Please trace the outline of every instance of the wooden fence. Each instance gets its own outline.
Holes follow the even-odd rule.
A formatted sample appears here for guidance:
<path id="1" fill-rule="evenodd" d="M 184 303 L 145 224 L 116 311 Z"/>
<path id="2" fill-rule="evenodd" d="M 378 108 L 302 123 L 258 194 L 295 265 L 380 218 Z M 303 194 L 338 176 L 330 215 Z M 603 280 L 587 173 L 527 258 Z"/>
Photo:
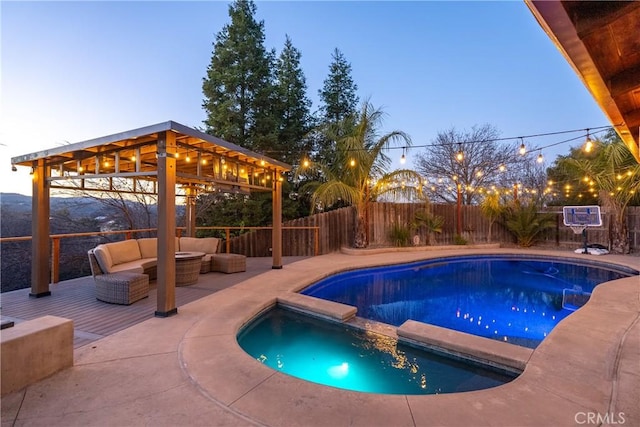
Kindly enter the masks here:
<path id="1" fill-rule="evenodd" d="M 325 254 L 339 250 L 343 246 L 350 246 L 354 240 L 355 218 L 355 211 L 351 207 L 301 218 L 283 223 L 283 256 L 312 256 L 316 254 Z M 271 229 L 247 232 L 231 239 L 230 244 L 231 252 L 253 257 L 266 256 L 271 256 Z"/>
<path id="2" fill-rule="evenodd" d="M 314 249 L 317 245 L 319 255 L 337 251 L 343 246 L 353 246 L 355 223 L 355 210 L 350 207 L 340 209 L 290 221 L 283 223 L 284 227 L 295 228 L 283 230 L 283 256 L 310 256 L 314 254 Z M 371 247 L 380 247 L 393 245 L 389 234 L 395 224 L 409 227 L 412 238 L 416 233 L 420 239 L 420 244 L 425 244 L 427 230 L 410 228 L 416 213 L 423 209 L 424 205 L 413 203 L 373 203 L 369 211 L 369 243 Z M 244 254 L 248 256 L 271 256 L 271 230 L 261 230 L 254 232 L 250 232 L 231 239 L 231 252 Z M 582 237 L 563 225 L 561 207 L 553 207 L 546 210 L 556 215 L 556 226 L 543 234 L 536 246 L 576 248 L 582 244 Z M 479 206 L 462 206 L 462 237 L 469 243 L 488 243 L 489 222 L 482 214 Z M 429 207 L 431 213 L 444 218 L 443 230 L 432 238 L 432 245 L 455 243 L 456 227 L 456 205 L 432 204 Z M 627 213 L 630 244 L 632 251 L 640 251 L 640 207 L 629 207 Z M 589 243 L 608 244 L 608 229 L 611 215 L 603 211 L 603 226 L 589 228 L 587 235 Z M 515 238 L 502 223 L 494 222 L 491 232 L 491 243 L 515 243 Z M 315 234 L 312 229 L 300 230 L 296 227 L 319 227 L 319 233 Z"/>
<path id="3" fill-rule="evenodd" d="M 334 252 L 345 246 L 352 246 L 354 240 L 355 220 L 355 209 L 348 207 L 283 223 L 283 256 L 310 256 Z M 68 235 L 64 242 L 60 241 L 61 236 L 52 236 L 52 257 L 51 261 L 52 283 L 89 274 L 86 250 L 106 241 L 105 231 Z M 31 250 L 31 236 L 0 239 L 0 249 L 2 284 L 2 291 L 28 286 Z M 423 205 L 412 203 L 401 204 L 387 203 L 374 203 L 369 212 L 369 241 L 371 247 L 380 247 L 393 245 L 389 235 L 394 224 L 409 226 L 413 221 L 415 214 Z M 251 231 L 229 239 L 229 251 L 253 257 L 271 256 L 271 228 L 252 227 Z M 482 214 L 478 206 L 462 206 L 463 237 L 469 243 L 487 243 L 489 223 Z M 547 210 L 556 214 L 556 227 L 546 232 L 537 246 L 576 248 L 582 245 L 582 237 L 563 225 L 561 209 L 557 207 Z M 434 215 L 442 216 L 445 220 L 442 233 L 436 234 L 432 244 L 453 244 L 456 230 L 456 205 L 431 204 L 429 208 Z M 630 247 L 633 252 L 640 252 L 640 207 L 628 207 L 627 214 Z M 611 216 L 603 211 L 603 227 L 589 228 L 587 235 L 589 243 L 608 244 L 608 229 Z M 501 224 L 497 222 L 492 227 L 492 242 L 515 243 L 513 235 Z M 411 236 L 418 234 L 421 244 L 425 243 L 426 231 L 411 229 Z M 112 233 L 134 233 L 130 230 Z M 228 251 L 225 242 L 223 251 Z M 230 230 L 226 230 L 226 236 L 230 235 Z"/>

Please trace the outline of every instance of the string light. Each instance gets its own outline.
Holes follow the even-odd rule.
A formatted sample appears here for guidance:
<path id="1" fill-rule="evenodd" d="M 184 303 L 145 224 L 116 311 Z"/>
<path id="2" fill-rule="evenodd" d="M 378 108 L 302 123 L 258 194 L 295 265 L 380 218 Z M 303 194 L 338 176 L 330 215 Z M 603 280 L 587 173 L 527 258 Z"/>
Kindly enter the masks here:
<path id="1" fill-rule="evenodd" d="M 458 151 L 456 155 L 456 159 L 459 163 L 460 162 L 464 159 L 464 154 L 461 147 L 461 144 L 458 144 Z"/>
<path id="2" fill-rule="evenodd" d="M 537 161 L 538 163 L 542 163 L 544 162 L 544 158 L 542 154 L 543 153 L 539 153 L 538 158 L 537 156 Z"/>
<path id="3" fill-rule="evenodd" d="M 400 161 L 401 164 L 405 164 L 406 160 L 405 152 L 406 148 L 407 147 L 403 147 L 403 151 L 401 156 Z"/>
<path id="4" fill-rule="evenodd" d="M 591 152 L 593 147 L 593 143 L 589 135 L 589 130 L 587 127 L 586 132 L 586 138 L 585 143 L 584 150 L 586 153 L 590 153 Z"/>
<path id="5" fill-rule="evenodd" d="M 350 161 L 350 165 L 351 167 L 355 167 L 356 163 L 355 159 L 352 158 Z"/>
<path id="6" fill-rule="evenodd" d="M 521 142 L 522 140 L 519 150 L 519 154 L 523 156 L 526 154 L 526 147 L 521 137 Z"/>

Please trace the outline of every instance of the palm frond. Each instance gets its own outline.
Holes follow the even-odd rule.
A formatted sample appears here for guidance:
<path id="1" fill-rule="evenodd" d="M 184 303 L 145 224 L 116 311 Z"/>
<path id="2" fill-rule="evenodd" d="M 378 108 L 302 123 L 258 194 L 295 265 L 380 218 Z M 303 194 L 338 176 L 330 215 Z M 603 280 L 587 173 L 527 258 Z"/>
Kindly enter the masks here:
<path id="1" fill-rule="evenodd" d="M 320 205 L 323 207 L 331 206 L 341 201 L 349 205 L 357 205 L 360 201 L 360 193 L 353 187 L 336 180 L 332 180 L 321 184 L 316 188 L 312 196 L 312 206 L 316 207 Z"/>

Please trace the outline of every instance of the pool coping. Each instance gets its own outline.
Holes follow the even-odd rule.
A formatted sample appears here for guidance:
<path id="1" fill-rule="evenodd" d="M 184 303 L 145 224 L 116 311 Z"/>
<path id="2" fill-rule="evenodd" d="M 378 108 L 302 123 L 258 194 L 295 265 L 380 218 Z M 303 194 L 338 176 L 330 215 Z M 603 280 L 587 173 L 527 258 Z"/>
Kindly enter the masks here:
<path id="1" fill-rule="evenodd" d="M 407 319 L 397 330 L 397 334 L 400 339 L 416 343 L 431 349 L 448 353 L 460 358 L 470 359 L 500 369 L 505 369 L 520 374 L 525 368 L 528 361 L 533 353 L 533 349 L 453 330 Z"/>
<path id="2" fill-rule="evenodd" d="M 350 257 L 342 254 L 331 254 L 295 263 L 275 276 L 269 272 L 206 298 L 208 306 L 218 308 L 190 328 L 180 344 L 179 357 L 183 370 L 208 398 L 231 411 L 260 425 L 384 425 L 468 424 L 470 419 L 477 425 L 507 425 L 576 424 L 577 414 L 588 413 L 608 414 L 616 411 L 619 393 L 623 373 L 635 381 L 638 377 L 638 369 L 628 372 L 628 357 L 635 357 L 638 349 L 632 348 L 632 356 L 622 352 L 631 330 L 637 330 L 640 311 L 640 295 L 637 277 L 616 280 L 597 286 L 588 304 L 562 321 L 529 357 L 523 373 L 512 382 L 492 389 L 462 393 L 420 396 L 386 395 L 355 392 L 315 384 L 274 371 L 255 360 L 240 348 L 236 340 L 237 331 L 257 314 L 310 284 L 335 273 L 361 268 L 456 255 L 513 254 L 513 249 L 463 249 L 456 250 L 399 252 Z M 561 252 L 517 250 L 523 254 L 585 260 L 585 255 Z M 629 257 L 607 256 L 596 261 L 621 265 L 638 270 L 639 260 Z"/>

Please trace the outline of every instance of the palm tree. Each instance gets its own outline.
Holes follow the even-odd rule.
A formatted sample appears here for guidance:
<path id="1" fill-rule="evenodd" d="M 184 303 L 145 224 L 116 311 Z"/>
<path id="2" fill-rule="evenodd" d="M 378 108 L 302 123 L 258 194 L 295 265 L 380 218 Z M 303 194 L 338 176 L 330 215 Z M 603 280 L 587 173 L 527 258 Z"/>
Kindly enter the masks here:
<path id="1" fill-rule="evenodd" d="M 487 195 L 482 202 L 480 206 L 483 214 L 489 222 L 488 232 L 487 237 L 487 242 L 491 244 L 492 231 L 492 227 L 495 222 L 500 218 L 504 211 L 504 206 L 500 202 L 500 197 L 498 193 L 493 193 Z"/>
<path id="2" fill-rule="evenodd" d="M 640 192 L 640 165 L 635 160 L 632 154 L 615 132 L 611 130 L 602 141 L 596 141 L 593 155 L 576 158 L 563 158 L 559 164 L 570 176 L 585 177 L 593 181 L 598 189 L 598 195 L 604 210 L 611 214 L 611 219 L 609 225 L 609 248 L 611 252 L 624 254 L 629 253 L 630 247 L 626 217 L 626 208 L 632 200 L 637 200 Z"/>
<path id="3" fill-rule="evenodd" d="M 505 208 L 505 213 L 506 219 L 505 226 L 516 236 L 518 244 L 523 247 L 528 247 L 532 246 L 543 232 L 555 225 L 555 217 L 551 214 L 538 212 L 538 206 L 534 203 L 530 202 L 524 205 L 517 200 Z"/>
<path id="4" fill-rule="evenodd" d="M 370 204 L 383 196 L 394 198 L 421 196 L 421 176 L 414 171 L 405 169 L 386 172 L 392 160 L 384 152 L 397 143 L 406 148 L 412 144 L 408 134 L 397 130 L 380 136 L 378 132 L 384 113 L 365 100 L 359 114 L 350 116 L 332 126 L 324 128 L 322 131 L 329 140 L 334 141 L 334 155 L 330 163 L 320 163 L 312 165 L 322 178 L 322 182 L 315 182 L 309 186 L 313 188 L 312 201 L 312 210 L 322 210 L 339 203 L 355 207 L 357 217 L 354 244 L 354 248 L 363 248 L 368 246 L 368 212 Z"/>

